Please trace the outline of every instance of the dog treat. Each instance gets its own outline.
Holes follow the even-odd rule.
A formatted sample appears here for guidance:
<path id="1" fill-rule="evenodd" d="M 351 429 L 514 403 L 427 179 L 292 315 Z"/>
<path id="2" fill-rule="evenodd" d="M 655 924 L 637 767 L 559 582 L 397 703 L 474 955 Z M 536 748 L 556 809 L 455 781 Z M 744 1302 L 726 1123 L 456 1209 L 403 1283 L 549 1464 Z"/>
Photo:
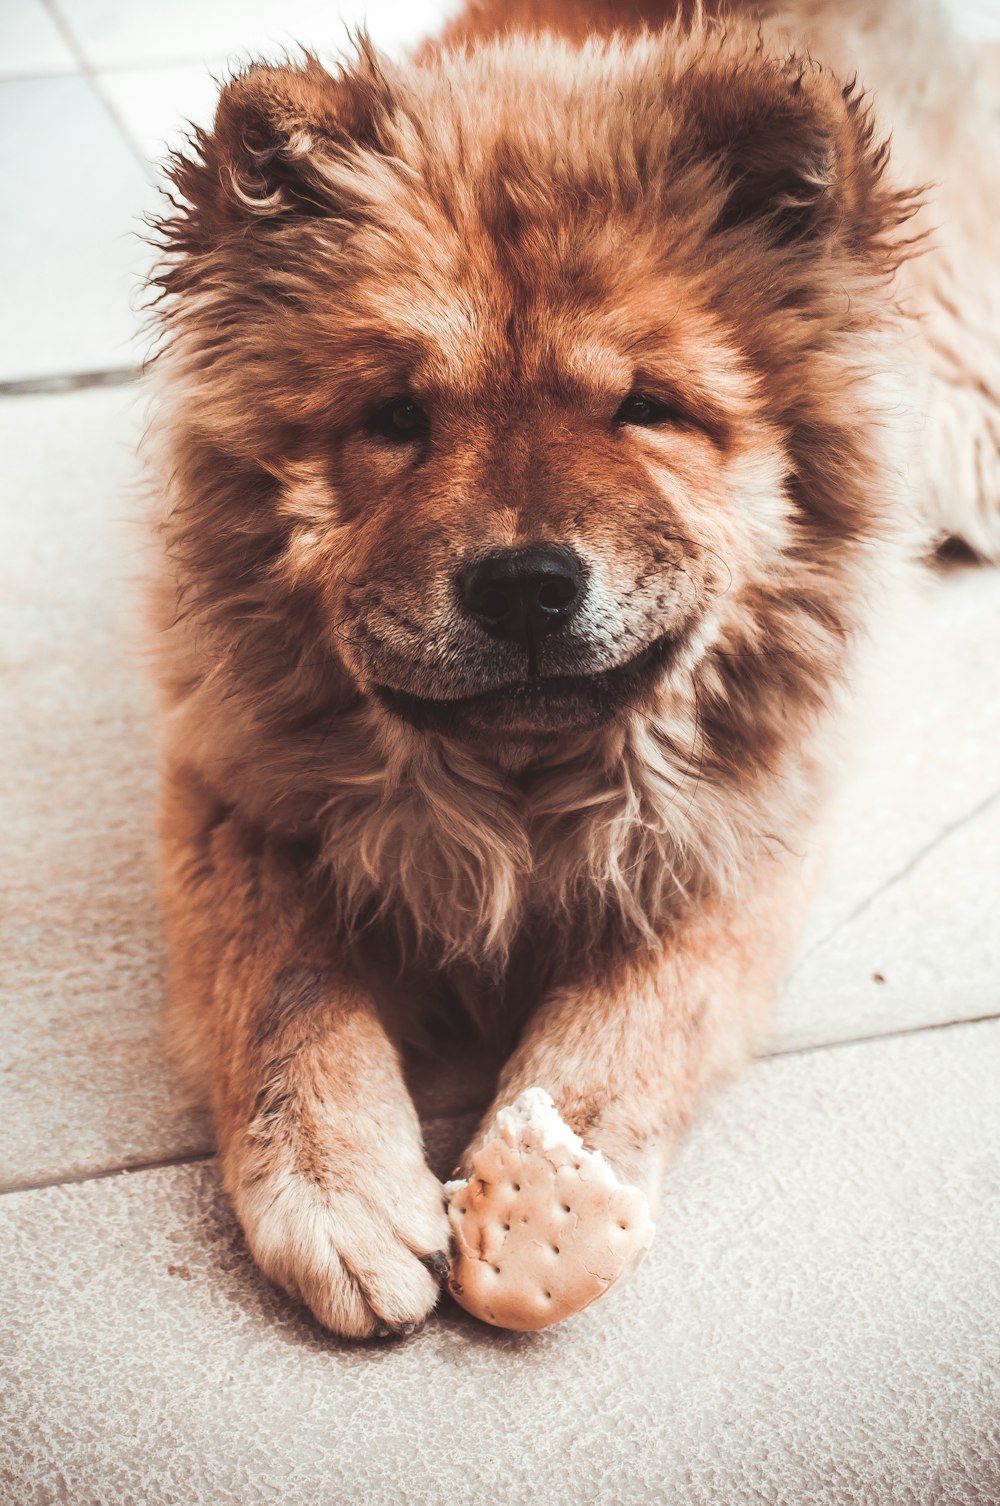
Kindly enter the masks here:
<path id="1" fill-rule="evenodd" d="M 449 1216 L 457 1248 L 447 1286 L 460 1305 L 481 1320 L 508 1329 L 535 1330 L 550 1326 L 589 1306 L 634 1271 L 649 1248 L 655 1231 L 642 1190 L 622 1184 L 599 1151 L 590 1151 L 560 1116 L 548 1092 L 531 1087 L 498 1112 L 482 1146 L 473 1154 L 471 1179 L 446 1183 Z"/>

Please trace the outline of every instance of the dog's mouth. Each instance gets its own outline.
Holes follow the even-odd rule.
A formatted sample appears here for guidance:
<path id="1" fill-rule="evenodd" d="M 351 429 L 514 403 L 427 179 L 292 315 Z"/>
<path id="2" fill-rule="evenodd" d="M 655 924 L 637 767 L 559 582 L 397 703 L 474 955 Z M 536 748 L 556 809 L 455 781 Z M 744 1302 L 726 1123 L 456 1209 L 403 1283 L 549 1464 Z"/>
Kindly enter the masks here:
<path id="1" fill-rule="evenodd" d="M 539 676 L 513 682 L 474 695 L 445 699 L 426 697 L 376 683 L 371 690 L 383 706 L 419 730 L 462 736 L 488 734 L 519 736 L 550 736 L 565 732 L 591 729 L 604 725 L 641 700 L 674 663 L 688 635 L 687 631 L 662 635 L 625 663 L 592 674 Z"/>

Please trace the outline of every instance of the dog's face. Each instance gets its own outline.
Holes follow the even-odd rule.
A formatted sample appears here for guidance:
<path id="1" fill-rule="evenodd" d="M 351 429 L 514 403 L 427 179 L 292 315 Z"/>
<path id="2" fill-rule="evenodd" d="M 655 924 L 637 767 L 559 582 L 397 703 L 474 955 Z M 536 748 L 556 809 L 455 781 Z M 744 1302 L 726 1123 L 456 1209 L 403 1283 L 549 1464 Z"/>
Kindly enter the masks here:
<path id="1" fill-rule="evenodd" d="M 740 429 L 749 385 L 739 360 L 680 279 L 637 261 L 624 276 L 620 263 L 629 228 L 621 223 L 560 248 L 557 221 L 542 221 L 498 241 L 479 232 L 483 251 L 463 268 L 459 245 L 436 240 L 432 256 L 414 247 L 373 274 L 368 254 L 351 302 L 370 311 L 368 329 L 344 339 L 340 361 L 351 391 L 350 405 L 336 404 L 334 425 L 310 436 L 312 562 L 338 652 L 361 687 L 415 726 L 463 735 L 544 734 L 597 725 L 643 697 L 703 637 L 720 592 L 733 584 L 725 560 L 770 555 L 785 530 L 782 473 L 773 449 Z"/>
<path id="2" fill-rule="evenodd" d="M 572 58 L 558 49 L 508 49 L 476 67 L 458 60 L 391 77 L 367 54 L 339 80 L 317 68 L 252 71 L 227 90 L 203 159 L 176 169 L 193 212 L 166 227 L 183 257 L 168 278 L 192 414 L 218 474 L 208 560 L 258 590 L 306 602 L 324 650 L 365 697 L 415 727 L 476 740 L 542 738 L 600 725 L 654 699 L 672 676 L 721 643 L 767 645 L 766 602 L 803 588 L 795 572 L 817 536 L 831 546 L 859 532 L 865 498 L 831 499 L 836 440 L 820 434 L 820 409 L 843 402 L 833 350 L 849 315 L 843 299 L 870 297 L 858 273 L 890 210 L 875 207 L 877 180 L 862 120 L 824 79 L 739 67 L 720 48 L 682 39 Z"/>

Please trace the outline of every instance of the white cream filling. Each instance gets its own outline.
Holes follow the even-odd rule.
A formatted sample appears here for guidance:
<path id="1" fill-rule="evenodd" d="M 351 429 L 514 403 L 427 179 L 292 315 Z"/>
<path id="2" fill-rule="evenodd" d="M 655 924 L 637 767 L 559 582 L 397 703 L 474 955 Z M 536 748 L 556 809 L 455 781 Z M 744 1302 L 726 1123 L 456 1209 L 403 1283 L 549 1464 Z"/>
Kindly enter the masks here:
<path id="1" fill-rule="evenodd" d="M 545 1151 L 558 1147 L 570 1151 L 578 1160 L 587 1164 L 598 1179 L 611 1189 L 622 1185 L 612 1168 L 600 1151 L 588 1149 L 580 1136 L 567 1125 L 559 1113 L 550 1094 L 541 1087 L 530 1087 L 521 1091 L 512 1104 L 499 1109 L 483 1139 L 482 1145 L 500 1136 L 512 1145 L 522 1140 L 529 1129 L 537 1134 L 540 1150 Z M 450 1199 L 460 1190 L 468 1185 L 467 1178 L 444 1183 L 445 1196 Z"/>

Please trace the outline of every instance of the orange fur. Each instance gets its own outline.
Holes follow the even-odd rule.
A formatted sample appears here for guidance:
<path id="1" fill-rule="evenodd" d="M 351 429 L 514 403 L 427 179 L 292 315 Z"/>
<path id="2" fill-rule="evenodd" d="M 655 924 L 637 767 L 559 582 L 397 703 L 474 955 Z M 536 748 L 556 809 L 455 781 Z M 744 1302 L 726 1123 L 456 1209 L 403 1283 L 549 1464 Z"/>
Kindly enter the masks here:
<path id="1" fill-rule="evenodd" d="M 364 44 L 336 78 L 318 66 L 249 69 L 224 91 L 214 128 L 173 164 L 178 207 L 163 223 L 161 409 L 164 575 L 157 595 L 166 778 L 162 825 L 174 1037 L 213 1097 L 225 1181 L 262 1267 L 338 1331 L 358 1336 L 418 1323 L 435 1301 L 431 1264 L 446 1234 L 392 1040 L 414 1028 L 404 1001 L 430 978 L 497 1032 L 523 1032 L 500 1092 L 547 1086 L 572 1125 L 650 1187 L 703 1088 L 742 1057 L 793 942 L 799 860 L 827 778 L 827 728 L 895 508 L 878 374 L 896 359 L 891 277 L 905 255 L 914 195 L 894 184 L 860 90 L 742 26 L 683 16 L 659 32 L 583 40 L 576 20 L 655 24 L 663 7 L 527 5 L 507 19 L 566 33 L 487 42 L 498 13 L 481 4 L 411 66 L 389 65 Z M 541 643 L 539 680 L 524 685 L 518 649 L 478 631 L 456 602 L 456 572 L 485 551 L 543 542 L 570 547 L 584 563 L 587 602 L 573 633 Z M 430 417 L 420 442 L 387 442 L 371 417 L 401 393 Z M 629 391 L 654 392 L 668 420 L 643 428 L 614 417 Z"/>

